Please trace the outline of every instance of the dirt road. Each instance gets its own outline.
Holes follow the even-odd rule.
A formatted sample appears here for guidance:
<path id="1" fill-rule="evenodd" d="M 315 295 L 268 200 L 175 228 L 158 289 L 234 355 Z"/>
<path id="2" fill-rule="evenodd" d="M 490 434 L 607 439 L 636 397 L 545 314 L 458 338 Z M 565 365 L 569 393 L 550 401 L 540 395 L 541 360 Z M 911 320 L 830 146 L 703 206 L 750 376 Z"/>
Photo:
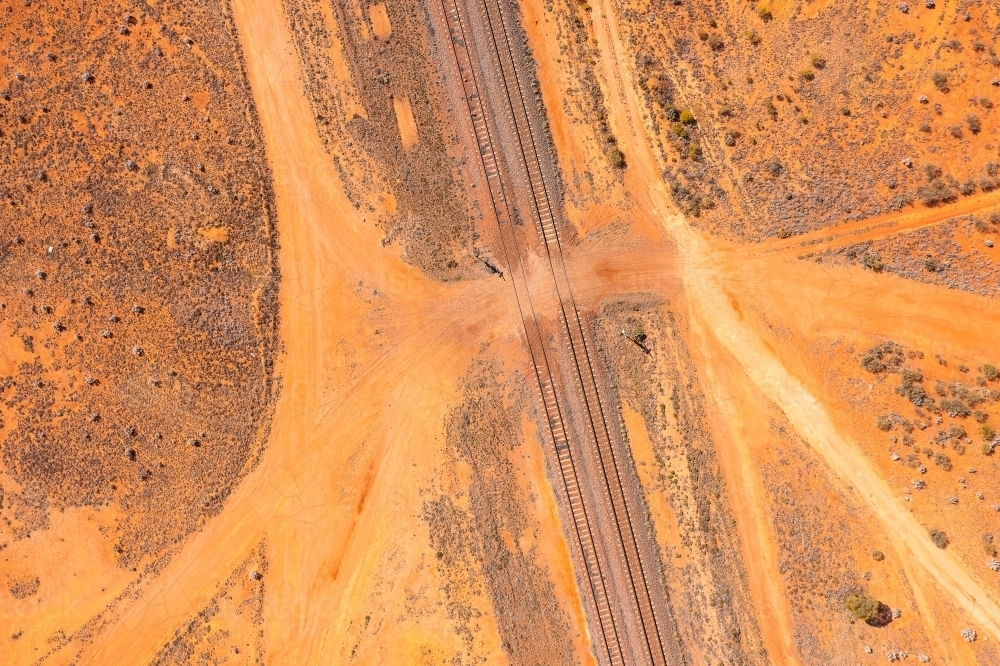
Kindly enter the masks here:
<path id="1" fill-rule="evenodd" d="M 431 282 L 380 244 L 381 233 L 350 205 L 315 130 L 279 1 L 237 0 L 233 9 L 274 172 L 280 235 L 282 337 L 286 352 L 279 369 L 284 383 L 264 460 L 231 497 L 222 512 L 189 540 L 165 571 L 115 614 L 106 614 L 99 639 L 72 643 L 53 657 L 51 663 L 73 662 L 88 664 L 134 664 L 147 662 L 163 644 L 170 631 L 199 609 L 251 548 L 266 537 L 270 572 L 265 580 L 266 654 L 275 663 L 342 663 L 351 644 L 352 605 L 341 601 L 364 596 L 373 567 L 404 507 L 419 506 L 418 484 L 432 466 L 445 407 L 454 394 L 454 384 L 477 347 L 463 342 L 508 338 L 519 324 L 511 298 L 485 281 L 447 286 Z M 399 646 L 455 642 L 460 639 L 431 623 L 421 633 L 402 625 Z M 416 554 L 426 547 L 426 536 L 415 531 L 409 538 Z M 385 330 L 378 330 L 380 309 L 391 309 L 394 315 Z M 389 644 L 394 628 L 383 628 Z M 417 329 L 420 335 L 398 334 Z"/>
<path id="2" fill-rule="evenodd" d="M 861 451 L 838 432 L 825 407 L 782 362 L 779 357 L 745 321 L 735 299 L 725 288 L 725 264 L 714 259 L 714 249 L 677 214 L 659 179 L 657 166 L 647 143 L 633 86 L 627 80 L 629 69 L 608 0 L 599 3 L 593 14 L 599 47 L 602 53 L 612 122 L 618 136 L 626 141 L 632 177 L 645 185 L 651 214 L 657 215 L 678 246 L 683 264 L 682 273 L 685 293 L 692 307 L 692 313 L 735 359 L 756 387 L 783 411 L 796 430 L 817 451 L 829 467 L 881 521 L 900 553 L 907 554 L 914 569 L 930 576 L 976 625 L 1000 639 L 1000 606 L 949 552 L 936 549 L 922 526 L 873 469 Z"/>

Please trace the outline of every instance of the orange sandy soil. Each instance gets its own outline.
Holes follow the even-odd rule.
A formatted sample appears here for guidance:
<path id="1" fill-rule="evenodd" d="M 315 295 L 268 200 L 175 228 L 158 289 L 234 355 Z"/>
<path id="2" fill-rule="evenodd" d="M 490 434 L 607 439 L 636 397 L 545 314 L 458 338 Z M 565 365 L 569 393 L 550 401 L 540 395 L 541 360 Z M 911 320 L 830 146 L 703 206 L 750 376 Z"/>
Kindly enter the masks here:
<path id="1" fill-rule="evenodd" d="M 704 372 L 702 378 L 717 405 L 715 423 L 725 444 L 721 449 L 742 532 L 753 589 L 763 617 L 775 620 L 761 622 L 774 661 L 797 661 L 786 603 L 776 591 L 780 586 L 765 502 L 761 502 L 759 477 L 752 470 L 755 451 L 767 446 L 765 405 L 774 404 L 825 465 L 849 502 L 867 512 L 872 530 L 888 539 L 917 600 L 918 614 L 936 655 L 963 662 L 976 659 L 977 645 L 962 641 L 958 630 L 973 625 L 988 641 L 1000 639 L 1000 614 L 993 577 L 982 575 L 984 556 L 964 557 L 960 549 L 938 550 L 925 533 L 929 516 L 903 502 L 900 485 L 888 483 L 886 465 L 855 440 L 871 434 L 864 428 L 876 415 L 852 410 L 817 359 L 815 351 L 835 340 L 860 352 L 882 335 L 916 348 L 981 361 L 992 351 L 999 312 L 994 301 L 950 292 L 871 273 L 827 269 L 781 253 L 768 253 L 768 247 L 736 248 L 693 232 L 675 213 L 657 176 L 656 164 L 642 134 L 641 116 L 613 19 L 603 2 L 594 12 L 596 39 L 605 58 L 603 65 L 614 127 L 631 161 L 625 183 L 642 204 L 638 213 L 658 217 L 679 248 L 679 267 L 692 316 L 692 343 Z M 906 217 L 895 225 L 911 227 L 941 219 L 942 211 L 931 210 Z M 981 200 L 964 201 L 955 207 L 995 206 L 995 196 L 984 195 Z M 981 506 L 972 508 L 979 520 L 997 521 Z M 857 357 L 840 357 L 842 366 Z"/>
<path id="2" fill-rule="evenodd" d="M 348 203 L 315 130 L 280 4 L 272 0 L 235 0 L 233 8 L 274 174 L 281 243 L 282 389 L 265 458 L 230 497 L 223 511 L 190 537 L 159 574 L 129 588 L 132 575 L 115 567 L 102 511 L 56 513 L 52 528 L 7 550 L 8 581 L 22 574 L 18 563 L 32 556 L 31 569 L 48 572 L 37 599 L 0 605 L 0 626 L 25 630 L 17 642 L 4 642 L 3 663 L 31 663 L 51 650 L 54 633 L 66 639 L 46 663 L 148 664 L 199 609 L 225 590 L 263 547 L 262 642 L 232 658 L 284 664 L 370 664 L 439 663 L 470 650 L 488 663 L 506 662 L 488 598 L 478 599 L 481 630 L 470 648 L 453 629 L 420 507 L 421 495 L 444 460 L 443 419 L 458 397 L 457 382 L 484 340 L 520 363 L 519 322 L 511 294 L 491 280 L 434 283 L 381 245 L 381 234 Z M 708 238 L 690 227 L 669 199 L 647 138 L 629 64 L 608 0 L 593 5 L 594 38 L 612 127 L 630 162 L 623 177 L 593 163 L 601 155 L 592 133 L 577 130 L 555 101 L 569 82 L 559 74 L 558 50 L 540 8 L 525 2 L 525 26 L 535 55 L 561 165 L 566 172 L 592 167 L 598 186 L 576 195 L 601 195 L 601 204 L 569 210 L 583 240 L 569 266 L 579 297 L 592 304 L 618 292 L 647 291 L 668 297 L 689 321 L 684 333 L 694 358 L 741 540 L 751 593 L 770 663 L 803 663 L 794 632 L 798 618 L 785 593 L 772 501 L 758 468 L 776 458 L 771 421 L 785 422 L 833 490 L 829 496 L 878 536 L 860 539 L 883 547 L 888 560 L 867 585 L 876 596 L 905 609 L 904 617 L 881 631 L 864 627 L 849 631 L 847 612 L 831 621 L 844 630 L 827 637 L 840 653 L 862 659 L 865 643 L 884 652 L 904 630 L 927 639 L 909 649 L 931 652 L 936 663 L 988 661 L 1000 636 L 1000 607 L 995 582 L 974 545 L 985 521 L 999 522 L 979 505 L 962 519 L 946 519 L 953 546 L 935 549 L 925 528 L 942 519 L 941 506 L 903 500 L 903 477 L 881 448 L 871 444 L 875 414 L 858 410 L 849 398 L 847 378 L 862 377 L 855 356 L 885 336 L 913 349 L 979 364 L 994 347 L 1000 316 L 996 301 L 876 274 L 800 261 L 802 237 L 747 248 Z M 549 536 L 562 533 L 534 430 L 526 425 L 526 451 L 518 471 L 522 486 L 537 489 L 534 516 Z M 571 615 L 579 661 L 590 660 L 566 542 L 554 537 L 539 550 Z M 917 226 L 998 203 L 996 194 L 961 200 L 955 207 L 854 224 L 835 231 L 855 239 Z M 642 419 L 626 404 L 625 421 L 642 481 L 651 455 Z M 649 497 L 658 540 L 665 550 L 676 546 L 675 520 L 665 500 Z M 979 483 L 1000 487 L 1000 469 L 980 460 Z M 376 7 L 371 9 L 376 32 L 391 30 Z M 965 626 L 977 630 L 980 640 L 967 644 L 958 633 Z M 890 391 L 881 391 L 887 410 L 902 407 Z M 637 235 L 625 239 L 617 221 Z M 86 636 L 76 632 L 93 617 Z"/>
<path id="3" fill-rule="evenodd" d="M 274 174 L 281 242 L 282 391 L 265 457 L 228 500 L 224 510 L 189 539 L 158 576 L 127 588 L 134 575 L 114 567 L 110 541 L 100 536 L 101 512 L 56 513 L 52 529 L 8 549 L 9 562 L 32 556 L 30 571 L 44 570 L 46 582 L 38 597 L 0 607 L 0 626 L 26 630 L 13 642 L 4 641 L 3 664 L 30 663 L 48 653 L 47 663 L 148 664 L 197 611 L 213 599 L 262 543 L 266 544 L 260 654 L 241 643 L 228 658 L 248 663 L 442 663 L 471 650 L 490 663 L 502 660 L 497 630 L 488 598 L 472 599 L 481 615 L 475 645 L 466 645 L 446 613 L 444 592 L 421 513 L 420 490 L 431 485 L 433 472 L 443 461 L 443 422 L 448 405 L 456 400 L 456 383 L 482 342 L 494 340 L 500 349 L 518 343 L 519 321 L 511 293 L 489 281 L 442 284 L 428 279 L 380 244 L 381 234 L 346 201 L 336 174 L 316 134 L 279 2 L 248 0 L 232 4 Z M 580 661 L 587 663 L 586 633 L 565 542 L 557 539 L 538 545 L 560 597 L 567 599 Z M 537 442 L 517 463 L 523 486 L 533 491 L 535 518 L 544 534 L 562 533 Z M 19 574 L 16 563 L 3 574 L 7 583 Z M 124 590 L 128 597 L 105 609 Z"/>

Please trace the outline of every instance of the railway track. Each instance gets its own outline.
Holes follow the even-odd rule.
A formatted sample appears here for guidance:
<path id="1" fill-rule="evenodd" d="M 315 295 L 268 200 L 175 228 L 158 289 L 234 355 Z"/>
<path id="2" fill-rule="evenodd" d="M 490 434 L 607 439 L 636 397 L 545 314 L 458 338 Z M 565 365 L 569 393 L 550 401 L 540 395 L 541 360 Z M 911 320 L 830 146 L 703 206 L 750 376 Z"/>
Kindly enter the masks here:
<path id="1" fill-rule="evenodd" d="M 532 299 L 508 189 L 512 174 L 504 172 L 497 145 L 499 119 L 490 120 L 483 82 L 476 72 L 471 36 L 458 0 L 440 0 L 470 117 L 504 256 L 525 331 L 540 398 L 573 525 L 573 535 L 584 567 L 593 618 L 601 640 L 600 656 L 613 666 L 626 665 L 637 659 L 658 666 L 678 663 L 676 646 L 663 641 L 664 618 L 659 617 L 650 582 L 655 567 L 643 562 L 643 555 L 658 557 L 658 553 L 642 548 L 634 526 L 634 507 L 630 508 L 623 486 L 621 463 L 616 454 L 584 328 L 571 288 L 563 256 L 556 214 L 532 122 L 531 106 L 518 71 L 518 49 L 512 44 L 501 0 L 474 0 L 481 22 L 478 26 L 486 41 L 510 132 L 518 166 L 523 169 L 536 230 L 543 246 L 558 303 L 558 322 L 571 358 L 570 376 L 574 387 L 565 387 L 564 395 L 575 401 L 597 455 L 598 479 L 587 479 L 603 486 L 605 507 L 590 507 L 580 480 L 580 470 L 567 427 L 565 406 L 560 401 L 553 364 Z M 612 535 L 602 535 L 594 528 L 594 509 L 611 509 Z M 611 577 L 624 581 L 625 595 L 608 583 Z"/>

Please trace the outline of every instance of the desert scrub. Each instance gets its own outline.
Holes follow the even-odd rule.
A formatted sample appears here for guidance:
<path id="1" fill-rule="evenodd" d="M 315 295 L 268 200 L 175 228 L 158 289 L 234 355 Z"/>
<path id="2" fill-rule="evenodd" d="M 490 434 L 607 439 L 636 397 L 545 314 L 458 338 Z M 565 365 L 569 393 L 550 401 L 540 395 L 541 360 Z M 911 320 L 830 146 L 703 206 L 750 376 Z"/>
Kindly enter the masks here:
<path id="1" fill-rule="evenodd" d="M 814 71 L 810 68 L 806 68 L 800 71 L 800 77 L 806 81 L 810 81 L 814 80 L 815 76 Z"/>
<path id="2" fill-rule="evenodd" d="M 932 82 L 939 91 L 943 92 L 947 91 L 948 87 L 948 78 L 946 74 L 942 72 L 934 72 L 931 77 Z"/>
<path id="3" fill-rule="evenodd" d="M 879 254 L 874 252 L 872 253 L 867 253 L 863 258 L 861 263 L 865 268 L 876 272 L 880 272 L 884 269 L 884 265 Z"/>
<path id="4" fill-rule="evenodd" d="M 623 169 L 626 165 L 625 155 L 624 154 L 617 145 L 611 144 L 606 150 L 606 156 L 613 167 L 617 169 Z"/>
<path id="5" fill-rule="evenodd" d="M 934 454 L 933 459 L 934 463 L 940 467 L 947 472 L 952 470 L 952 463 L 950 458 L 945 454 L 939 452 Z"/>
<path id="6" fill-rule="evenodd" d="M 935 528 L 929 528 L 928 532 L 934 544 L 939 548 L 944 549 L 950 544 L 948 537 L 942 530 Z"/>
<path id="7" fill-rule="evenodd" d="M 865 352 L 862 356 L 859 362 L 862 368 L 874 374 L 877 374 L 887 370 L 893 370 L 899 367 L 903 363 L 904 357 L 903 350 L 901 346 L 891 341 L 887 341 L 873 347 Z"/>
<path id="8" fill-rule="evenodd" d="M 983 423 L 980 427 L 980 434 L 983 439 L 987 442 L 991 442 L 996 438 L 996 433 L 991 426 Z"/>
<path id="9" fill-rule="evenodd" d="M 981 369 L 982 373 L 988 381 L 997 381 L 997 379 L 1000 379 L 1000 370 L 995 366 L 991 364 L 984 364 Z"/>
<path id="10" fill-rule="evenodd" d="M 970 409 L 962 400 L 956 399 L 942 399 L 940 406 L 950 417 L 957 418 L 966 418 L 971 414 Z"/>
<path id="11" fill-rule="evenodd" d="M 935 179 L 925 187 L 920 189 L 918 193 L 924 204 L 928 206 L 933 206 L 954 200 L 957 197 L 955 191 L 940 179 Z"/>
<path id="12" fill-rule="evenodd" d="M 980 133 L 981 129 L 981 122 L 979 118 L 976 114 L 970 113 L 965 116 L 966 125 L 970 131 L 974 134 Z"/>
<path id="13" fill-rule="evenodd" d="M 885 415 L 880 415 L 877 420 L 876 427 L 880 430 L 884 432 L 888 432 L 892 429 L 893 423 L 889 416 Z"/>
<path id="14" fill-rule="evenodd" d="M 695 124 L 696 120 L 693 114 L 690 110 L 686 109 L 680 112 L 679 117 L 679 121 L 684 124 L 691 125 Z"/>
<path id="15" fill-rule="evenodd" d="M 826 65 L 826 61 L 825 57 L 817 53 L 815 53 L 810 56 L 810 61 L 812 66 L 817 69 L 823 69 Z"/>

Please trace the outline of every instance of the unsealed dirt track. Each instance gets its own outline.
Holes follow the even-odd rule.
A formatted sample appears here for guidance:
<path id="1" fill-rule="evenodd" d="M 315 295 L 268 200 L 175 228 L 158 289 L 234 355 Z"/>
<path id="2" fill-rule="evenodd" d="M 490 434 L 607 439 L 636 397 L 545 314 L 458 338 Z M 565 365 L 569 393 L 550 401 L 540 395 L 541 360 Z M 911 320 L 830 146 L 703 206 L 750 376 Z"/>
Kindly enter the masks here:
<path id="1" fill-rule="evenodd" d="M 178 625 L 199 607 L 253 545 L 267 534 L 276 583 L 266 591 L 267 659 L 288 663 L 333 663 L 342 649 L 339 601 L 359 581 L 339 573 L 355 570 L 390 512 L 385 503 L 407 466 L 399 459 L 413 455 L 413 441 L 430 441 L 443 416 L 442 406 L 469 357 L 445 341 L 450 338 L 486 339 L 512 325 L 507 299 L 481 292 L 475 312 L 457 315 L 456 288 L 434 284 L 381 248 L 375 228 L 365 225 L 344 197 L 334 170 L 315 135 L 279 3 L 266 0 L 232 3 L 273 167 L 280 223 L 282 279 L 282 332 L 286 352 L 281 369 L 284 383 L 265 460 L 230 499 L 225 510 L 192 540 L 136 601 L 108 619 L 109 625 L 96 640 L 77 646 L 71 644 L 52 657 L 53 664 L 76 657 L 74 663 L 133 664 L 148 660 L 164 641 L 164 628 Z M 396 304 L 399 327 L 422 326 L 422 335 L 394 348 L 353 381 L 336 362 L 336 341 L 373 335 L 362 322 L 371 309 L 347 296 L 359 280 L 378 289 Z M 417 303 L 429 319 L 415 319 L 405 302 Z M 482 291 L 483 283 L 468 283 L 463 288 Z"/>
<path id="2" fill-rule="evenodd" d="M 682 218 L 671 212 L 672 206 L 656 176 L 655 164 L 646 143 L 632 86 L 627 81 L 628 66 L 624 65 L 613 16 L 607 12 L 608 3 L 604 2 L 595 14 L 599 44 L 606 58 L 605 69 L 610 83 L 613 123 L 622 134 L 630 137 L 631 162 L 636 172 L 632 176 L 645 182 L 653 213 L 661 217 L 666 228 L 678 244 L 683 260 L 683 279 L 686 293 L 696 315 L 704 321 L 707 328 L 737 360 L 747 375 L 767 397 L 783 411 L 798 431 L 820 454 L 832 470 L 857 494 L 884 525 L 900 554 L 911 558 L 916 568 L 930 576 L 965 613 L 996 638 L 1000 639 L 1000 607 L 994 598 L 972 579 L 963 566 L 947 553 L 935 548 L 926 536 L 926 531 L 892 493 L 858 449 L 841 435 L 822 405 L 791 372 L 745 321 L 735 299 L 724 288 L 725 266 L 714 260 L 709 244 L 688 226 Z"/>
<path id="3" fill-rule="evenodd" d="M 558 70 L 560 51 L 531 57 L 553 12 L 501 0 L 432 0 L 424 25 L 457 65 L 448 105 L 464 94 L 464 108 L 447 108 L 463 137 L 449 138 L 457 163 L 493 203 L 475 247 L 504 271 L 504 280 L 465 255 L 462 271 L 428 277 L 377 225 L 379 212 L 350 200 L 319 123 L 282 0 L 233 0 L 231 5 L 271 169 L 280 242 L 281 384 L 265 453 L 211 517 L 177 544 L 148 577 L 117 570 L 100 597 L 92 593 L 73 614 L 41 618 L 31 637 L 49 653 L 18 652 L 15 663 L 127 665 L 165 662 L 188 649 L 183 633 L 217 611 L 218 598 L 245 583 L 260 611 L 243 616 L 256 640 L 239 658 L 272 664 L 541 663 L 522 632 L 519 655 L 505 639 L 532 618 L 510 622 L 503 596 L 545 589 L 547 601 L 513 607 L 559 609 L 546 619 L 576 662 L 618 665 L 687 663 L 710 653 L 697 633 L 702 610 L 734 598 L 751 622 L 719 613 L 710 629 L 738 663 L 810 663 L 802 647 L 802 609 L 793 605 L 773 496 L 761 461 L 772 448 L 799 446 L 814 458 L 853 518 L 879 537 L 856 552 L 842 545 L 853 587 L 825 589 L 832 646 L 862 652 L 861 638 L 887 651 L 899 639 L 930 642 L 935 661 L 970 662 L 1000 640 L 1000 600 L 981 561 L 993 540 L 962 533 L 947 549 L 936 547 L 927 530 L 948 508 L 909 505 L 894 484 L 916 466 L 889 468 L 863 444 L 856 421 L 875 419 L 836 393 L 837 367 L 857 367 L 858 348 L 893 337 L 924 358 L 920 346 L 974 366 L 995 347 L 1000 315 L 996 300 L 866 271 L 802 260 L 806 255 L 1000 207 L 998 191 L 750 246 L 703 235 L 678 213 L 656 155 L 629 45 L 620 36 L 614 0 L 569 4 L 570 11 L 587 11 L 608 125 L 597 135 L 623 148 L 628 166 L 588 165 L 615 195 L 569 210 L 562 152 L 585 156 L 582 122 L 535 73 Z M 491 489 L 472 454 L 457 455 L 448 431 L 470 426 L 482 404 L 477 389 L 523 428 L 522 438 L 483 460 L 509 463 L 544 516 L 540 529 L 473 542 L 458 523 L 435 526 L 467 550 L 462 581 L 478 581 L 484 560 L 505 576 L 503 595 L 470 583 L 462 606 L 446 537 L 435 537 L 423 510 L 431 496 L 452 501 Z M 645 362 L 653 357 L 642 328 L 609 337 L 601 325 L 640 314 L 668 315 L 674 356 L 690 366 L 672 378 L 705 431 L 694 465 L 685 450 L 677 397 L 653 376 L 626 404 L 612 357 L 624 350 Z M 711 478 L 716 460 L 724 478 L 703 521 L 689 521 L 705 543 L 704 560 L 742 563 L 733 578 L 692 575 L 698 554 L 672 505 L 676 470 Z M 906 614 L 887 629 L 856 625 L 845 609 L 844 595 L 869 583 Z M 404 154 L 426 147 L 424 107 L 406 97 L 393 98 Z M 342 4 L 372 24 L 366 45 L 397 36 L 398 5 Z M 998 463 L 975 450 L 957 462 L 971 476 L 961 510 Z M 19 598 L 3 618 L 32 603 L 32 579 L 0 574 L 1 594 Z M 494 354 L 526 390 L 513 401 L 484 359 Z M 47 548 L 76 514 L 57 517 L 37 541 Z M 687 576 L 704 608 L 688 607 L 674 593 Z M 883 376 L 869 372 L 867 391 L 893 395 Z M 880 433 L 881 455 L 896 446 L 901 429 Z M 497 445 L 473 427 L 463 431 L 478 446 Z M 3 341 L 0 354 L 13 373 L 16 355 Z M 958 634 L 967 625 L 981 633 L 975 645 Z M 504 568 L 510 551 L 532 566 Z M 839 366 L 814 361 L 832 348 Z M 33 564 L 54 568 L 57 550 Z M 521 500 L 490 497 L 489 509 Z M 207 229 L 203 237 L 225 242 L 225 233 Z M 517 575 L 543 572 L 521 587 Z M 94 535 L 94 550 L 112 547 Z"/>

